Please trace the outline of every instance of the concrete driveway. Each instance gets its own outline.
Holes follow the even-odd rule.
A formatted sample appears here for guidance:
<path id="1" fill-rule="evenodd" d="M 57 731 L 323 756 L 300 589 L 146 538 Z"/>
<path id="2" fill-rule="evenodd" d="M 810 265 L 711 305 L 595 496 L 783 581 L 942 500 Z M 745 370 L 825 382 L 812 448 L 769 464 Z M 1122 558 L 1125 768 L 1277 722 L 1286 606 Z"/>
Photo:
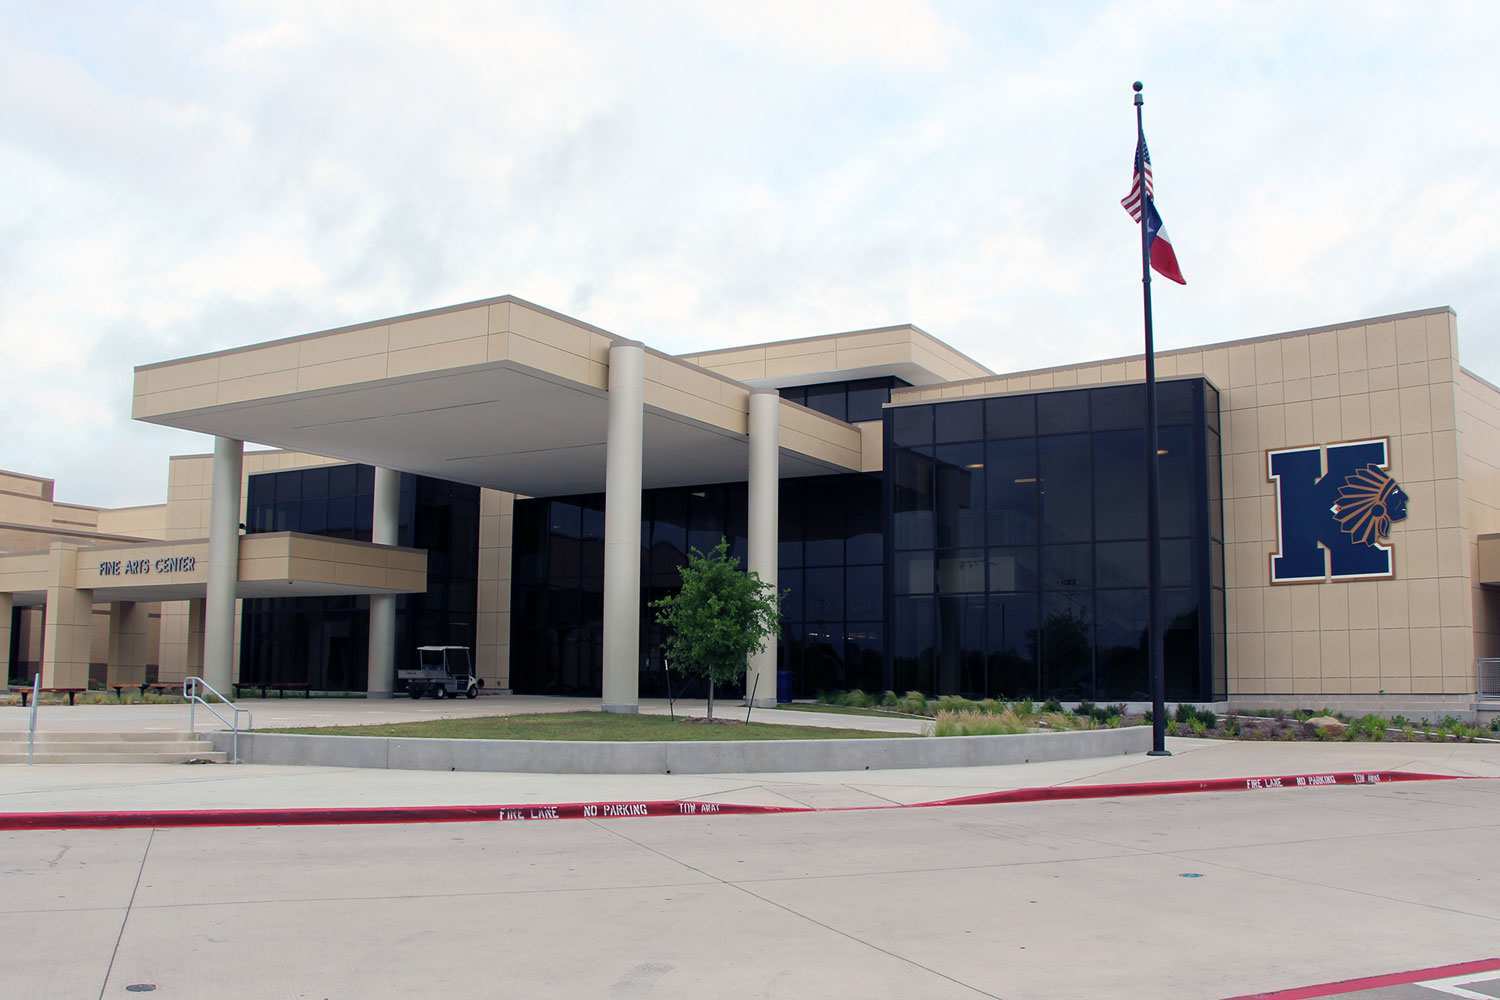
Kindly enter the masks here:
<path id="1" fill-rule="evenodd" d="M 154 984 L 165 997 L 817 997 L 1218 997 L 1490 956 L 1500 938 L 1500 883 L 1487 863 L 1500 828 L 1500 788 L 1486 782 L 908 811 L 528 824 L 40 832 L 0 836 L 7 996 L 122 997 L 130 984 Z"/>
<path id="2" fill-rule="evenodd" d="M 1486 958 L 1500 951 L 1500 880 L 1491 861 L 1500 828 L 1500 782 L 1472 781 L 936 809 L 499 824 L 0 833 L 0 939 L 6 940 L 5 996 L 124 997 L 127 985 L 152 984 L 163 997 L 891 997 L 1225 997 Z M 1176 757 L 857 775 L 617 777 L 441 774 L 221 767 L 140 769 L 11 768 L 0 773 L 0 808 L 121 808 L 329 800 L 364 802 L 423 800 L 552 801 L 598 794 L 715 795 L 725 800 L 915 800 L 941 789 L 1380 767 L 1500 774 L 1500 755 L 1489 747 L 1174 742 Z M 1422 996 L 1422 986 L 1368 995 Z"/>

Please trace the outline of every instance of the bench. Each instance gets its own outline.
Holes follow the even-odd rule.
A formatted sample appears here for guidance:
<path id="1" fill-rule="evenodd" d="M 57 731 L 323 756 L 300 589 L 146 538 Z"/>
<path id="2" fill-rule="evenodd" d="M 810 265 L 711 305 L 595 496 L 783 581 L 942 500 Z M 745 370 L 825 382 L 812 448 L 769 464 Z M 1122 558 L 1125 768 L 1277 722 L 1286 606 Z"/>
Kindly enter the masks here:
<path id="1" fill-rule="evenodd" d="M 306 697 L 310 699 L 311 691 L 310 684 L 305 682 L 235 682 L 233 685 L 236 697 L 240 697 L 241 689 L 259 690 L 262 699 L 266 698 L 268 690 L 277 690 L 280 697 L 284 698 L 287 690 L 302 691 Z"/>
<path id="2" fill-rule="evenodd" d="M 110 686 L 115 692 L 118 699 L 123 700 L 123 691 L 125 687 L 137 687 L 143 697 L 149 691 L 160 693 L 181 691 L 181 682 L 147 682 L 138 684 L 114 684 Z"/>
<path id="3" fill-rule="evenodd" d="M 86 692 L 88 688 L 80 687 L 44 687 L 39 690 L 43 693 L 67 694 L 69 705 L 74 705 L 77 694 Z M 28 707 L 32 691 L 31 687 L 11 687 L 11 691 L 19 693 L 21 699 L 22 707 Z"/>

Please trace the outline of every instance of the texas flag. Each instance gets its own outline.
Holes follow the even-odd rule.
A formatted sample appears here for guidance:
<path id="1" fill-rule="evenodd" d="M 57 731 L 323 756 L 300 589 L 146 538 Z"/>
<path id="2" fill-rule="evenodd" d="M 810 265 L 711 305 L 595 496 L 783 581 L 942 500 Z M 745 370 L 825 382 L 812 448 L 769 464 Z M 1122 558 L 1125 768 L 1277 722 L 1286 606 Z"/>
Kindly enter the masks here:
<path id="1" fill-rule="evenodd" d="M 1186 285 L 1165 227 L 1154 201 L 1151 163 L 1143 134 L 1139 137 L 1131 190 L 1121 202 L 1134 221 L 1140 223 L 1144 206 L 1150 263 L 1151 267 L 1165 278 Z"/>

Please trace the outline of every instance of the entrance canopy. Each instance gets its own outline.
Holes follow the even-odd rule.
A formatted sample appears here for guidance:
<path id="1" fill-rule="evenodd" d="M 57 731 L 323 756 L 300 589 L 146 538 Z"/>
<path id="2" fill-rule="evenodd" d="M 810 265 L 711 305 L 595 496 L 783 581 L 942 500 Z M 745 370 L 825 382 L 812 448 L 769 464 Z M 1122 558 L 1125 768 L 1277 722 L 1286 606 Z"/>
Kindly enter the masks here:
<path id="1" fill-rule="evenodd" d="M 9 595 L 15 606 L 44 606 L 49 588 L 88 591 L 93 602 L 148 602 L 204 599 L 208 569 L 208 541 L 194 540 L 83 547 L 58 542 L 47 551 L 0 556 L 0 595 Z M 427 551 L 288 532 L 249 534 L 240 539 L 237 598 L 253 598 L 412 593 L 427 590 Z"/>
<path id="2" fill-rule="evenodd" d="M 132 415 L 150 422 L 534 496 L 595 492 L 604 490 L 610 348 L 622 338 L 513 297 L 505 297 L 136 368 Z M 649 349 L 644 354 L 643 488 L 745 480 L 748 461 L 749 385 Z M 779 405 L 780 476 L 805 476 L 861 470 L 863 445 L 860 429 L 793 403 Z"/>

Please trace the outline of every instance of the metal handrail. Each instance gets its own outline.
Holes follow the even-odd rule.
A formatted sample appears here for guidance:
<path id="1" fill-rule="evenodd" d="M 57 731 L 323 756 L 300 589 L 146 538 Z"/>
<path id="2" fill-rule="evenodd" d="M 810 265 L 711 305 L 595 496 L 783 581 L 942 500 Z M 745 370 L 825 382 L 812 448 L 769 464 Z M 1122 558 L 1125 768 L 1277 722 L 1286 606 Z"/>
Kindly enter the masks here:
<path id="1" fill-rule="evenodd" d="M 1481 701 L 1489 701 L 1500 700 L 1500 657 L 1486 657 L 1477 659 L 1477 682 L 1476 687 L 1477 699 Z"/>
<path id="2" fill-rule="evenodd" d="M 240 763 L 238 748 L 238 740 L 240 732 L 239 717 L 243 712 L 247 721 L 246 730 L 253 729 L 253 716 L 251 712 L 236 705 L 225 697 L 202 677 L 190 676 L 183 679 L 183 696 L 189 707 L 189 734 L 195 732 L 195 715 L 196 705 L 201 704 L 224 725 L 232 730 L 232 763 Z M 205 690 L 218 698 L 221 703 L 230 709 L 232 717 L 226 718 L 200 693 Z"/>
<path id="3" fill-rule="evenodd" d="M 34 744 L 38 709 L 40 698 L 40 686 L 41 674 L 39 670 L 34 676 L 33 681 L 28 727 L 27 754 L 27 763 L 29 767 L 33 762 Z"/>

